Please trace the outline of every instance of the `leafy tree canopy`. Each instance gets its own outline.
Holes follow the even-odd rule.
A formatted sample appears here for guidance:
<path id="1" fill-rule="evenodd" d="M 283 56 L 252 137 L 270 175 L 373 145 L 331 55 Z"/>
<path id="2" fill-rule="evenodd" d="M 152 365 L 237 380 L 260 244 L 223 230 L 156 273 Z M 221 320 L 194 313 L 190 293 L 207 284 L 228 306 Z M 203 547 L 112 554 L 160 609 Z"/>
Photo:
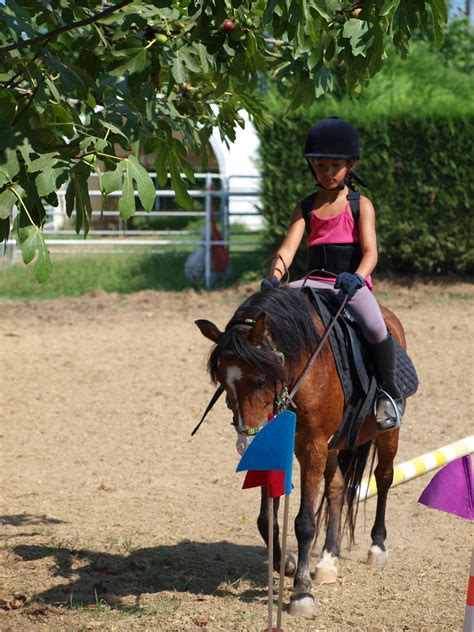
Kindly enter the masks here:
<path id="1" fill-rule="evenodd" d="M 362 0 L 350 6 L 339 0 L 278 0 L 264 1 L 208 0 L 120 0 L 112 3 L 101 0 L 8 0 L 0 14 L 0 242 L 9 236 L 12 207 L 19 209 L 12 228 L 26 263 L 34 260 L 37 280 L 46 280 L 52 268 L 42 233 L 46 205 L 57 205 L 57 190 L 67 182 L 66 208 L 69 215 L 76 211 L 76 231 L 87 235 L 92 210 L 87 185 L 89 175 L 97 172 L 104 201 L 112 191 L 123 190 L 118 209 L 125 220 L 135 212 L 135 189 L 145 210 L 153 208 L 156 187 L 137 158 L 141 151 L 156 155 L 155 169 L 160 187 L 165 185 L 169 176 L 179 204 L 187 208 L 191 203 L 186 184 L 193 181 L 193 173 L 187 161 L 187 149 L 205 152 L 214 126 L 226 141 L 234 140 L 236 126 L 243 124 L 238 111 L 245 108 L 258 125 L 269 119 L 259 93 L 267 77 L 276 77 L 286 89 L 289 110 L 309 105 L 332 87 L 334 73 L 342 77 L 348 90 L 357 93 L 382 66 L 389 42 L 404 57 L 414 32 L 432 30 L 436 44 L 441 45 L 443 24 L 448 20 L 445 0 Z"/>

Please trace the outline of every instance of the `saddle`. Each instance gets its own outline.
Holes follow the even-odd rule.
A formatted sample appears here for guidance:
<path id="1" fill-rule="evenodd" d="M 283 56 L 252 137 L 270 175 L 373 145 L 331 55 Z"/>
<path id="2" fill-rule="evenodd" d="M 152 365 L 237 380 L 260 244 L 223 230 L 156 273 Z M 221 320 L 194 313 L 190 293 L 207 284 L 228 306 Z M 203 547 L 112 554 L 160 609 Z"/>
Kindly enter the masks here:
<path id="1" fill-rule="evenodd" d="M 332 449 L 345 438 L 348 450 L 356 450 L 358 438 L 363 422 L 373 409 L 378 388 L 368 344 L 363 337 L 356 321 L 345 310 L 334 326 L 329 336 L 329 340 L 344 394 L 344 411 L 340 426 L 329 442 L 329 448 Z M 418 387 L 418 377 L 413 363 L 401 345 L 394 338 L 397 361 L 396 383 L 404 400 L 416 392 Z M 307 293 L 314 305 L 326 328 L 341 305 L 332 290 L 323 290 L 306 287 L 302 290 Z"/>

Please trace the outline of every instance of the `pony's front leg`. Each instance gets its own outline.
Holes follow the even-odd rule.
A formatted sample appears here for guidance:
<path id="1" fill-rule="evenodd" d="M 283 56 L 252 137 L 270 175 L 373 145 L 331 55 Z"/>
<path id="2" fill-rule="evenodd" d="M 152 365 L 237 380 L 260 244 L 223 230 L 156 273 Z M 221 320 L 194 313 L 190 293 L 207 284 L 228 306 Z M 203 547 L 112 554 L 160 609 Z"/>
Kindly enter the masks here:
<path id="1" fill-rule="evenodd" d="M 344 477 L 339 467 L 337 453 L 336 451 L 331 451 L 328 455 L 326 469 L 324 474 L 325 480 L 325 495 L 328 505 L 328 519 L 326 537 L 321 557 L 316 567 L 315 581 L 317 585 L 322 584 L 335 583 L 337 580 L 337 563 L 340 552 L 341 517 L 344 499 Z"/>
<path id="2" fill-rule="evenodd" d="M 297 456 L 300 463 L 301 475 L 301 498 L 300 509 L 295 521 L 295 531 L 298 543 L 298 560 L 294 583 L 294 589 L 289 608 L 289 613 L 293 616 L 299 616 L 310 617 L 314 615 L 315 609 L 315 602 L 312 593 L 312 581 L 310 573 L 310 565 L 311 547 L 316 531 L 315 508 L 319 489 L 325 467 L 327 456 L 327 443 L 313 441 L 297 450 Z"/>
<path id="3" fill-rule="evenodd" d="M 274 570 L 280 572 L 281 551 L 279 537 L 278 510 L 279 510 L 280 498 L 274 498 L 273 527 L 273 550 Z M 261 497 L 260 512 L 257 521 L 258 529 L 268 548 L 268 504 L 267 487 L 261 487 Z M 285 576 L 293 576 L 296 568 L 296 558 L 294 554 L 287 553 L 285 563 Z"/>
<path id="4" fill-rule="evenodd" d="M 390 432 L 380 433 L 376 439 L 377 457 L 378 463 L 375 469 L 374 474 L 377 484 L 377 500 L 375 521 L 371 532 L 372 544 L 369 550 L 367 562 L 369 566 L 377 570 L 381 570 L 387 565 L 388 559 L 388 555 L 385 546 L 385 541 L 387 534 L 385 523 L 386 503 L 389 490 L 393 480 L 393 464 L 398 448 L 398 436 L 399 432 L 398 429 Z"/>

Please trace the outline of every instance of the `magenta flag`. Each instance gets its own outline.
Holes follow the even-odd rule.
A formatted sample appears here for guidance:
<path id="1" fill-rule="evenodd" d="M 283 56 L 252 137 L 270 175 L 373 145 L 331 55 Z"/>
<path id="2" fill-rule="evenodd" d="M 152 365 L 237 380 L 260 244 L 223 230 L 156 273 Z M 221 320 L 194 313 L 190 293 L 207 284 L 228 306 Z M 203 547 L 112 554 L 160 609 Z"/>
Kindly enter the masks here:
<path id="1" fill-rule="evenodd" d="M 474 520 L 474 480 L 471 456 L 464 456 L 444 466 L 433 478 L 421 495 L 418 502 L 430 507 L 470 520 Z"/>

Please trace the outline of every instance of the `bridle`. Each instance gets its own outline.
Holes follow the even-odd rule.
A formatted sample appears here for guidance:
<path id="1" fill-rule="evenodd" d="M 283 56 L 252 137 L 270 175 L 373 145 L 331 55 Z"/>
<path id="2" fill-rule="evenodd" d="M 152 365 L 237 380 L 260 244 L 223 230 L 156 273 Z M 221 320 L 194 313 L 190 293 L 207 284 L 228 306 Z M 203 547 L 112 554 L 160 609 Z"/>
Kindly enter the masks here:
<path id="1" fill-rule="evenodd" d="M 267 418 L 261 423 L 253 427 L 247 427 L 243 424 L 239 415 L 238 422 L 234 419 L 231 424 L 239 435 L 249 436 L 253 436 L 272 418 L 287 408 L 289 403 L 296 409 L 296 404 L 292 401 L 290 402 L 287 384 L 283 382 L 279 395 L 275 388 L 275 397 L 273 402 L 272 413 L 267 415 Z M 271 352 L 276 355 L 282 364 L 285 365 L 285 357 L 283 352 L 279 351 L 272 339 L 265 330 L 264 338 L 269 347 Z M 247 318 L 242 322 L 236 322 L 231 326 L 242 325 L 253 327 L 257 321 L 251 318 Z"/>
<path id="2" fill-rule="evenodd" d="M 287 409 L 290 405 L 296 409 L 297 407 L 294 401 L 294 397 L 301 385 L 303 380 L 315 362 L 337 320 L 343 311 L 349 298 L 346 294 L 338 310 L 326 328 L 322 337 L 319 343 L 308 360 L 302 372 L 289 393 L 287 383 L 283 383 L 279 396 L 275 394 L 275 399 L 273 403 L 273 414 L 256 426 L 249 428 L 244 426 L 239 417 L 239 422 L 234 421 L 230 423 L 235 427 L 238 434 L 248 436 L 256 435 L 268 422 L 275 415 Z M 190 435 L 192 436 L 195 434 L 205 419 L 209 412 L 225 390 L 220 384 L 219 386 L 211 399 L 201 419 Z M 266 334 L 266 340 L 272 352 L 276 354 L 280 359 L 284 364 L 284 354 L 277 349 L 272 339 Z M 254 319 L 248 318 L 242 321 L 236 322 L 231 326 L 246 325 L 252 328 L 256 321 Z"/>

